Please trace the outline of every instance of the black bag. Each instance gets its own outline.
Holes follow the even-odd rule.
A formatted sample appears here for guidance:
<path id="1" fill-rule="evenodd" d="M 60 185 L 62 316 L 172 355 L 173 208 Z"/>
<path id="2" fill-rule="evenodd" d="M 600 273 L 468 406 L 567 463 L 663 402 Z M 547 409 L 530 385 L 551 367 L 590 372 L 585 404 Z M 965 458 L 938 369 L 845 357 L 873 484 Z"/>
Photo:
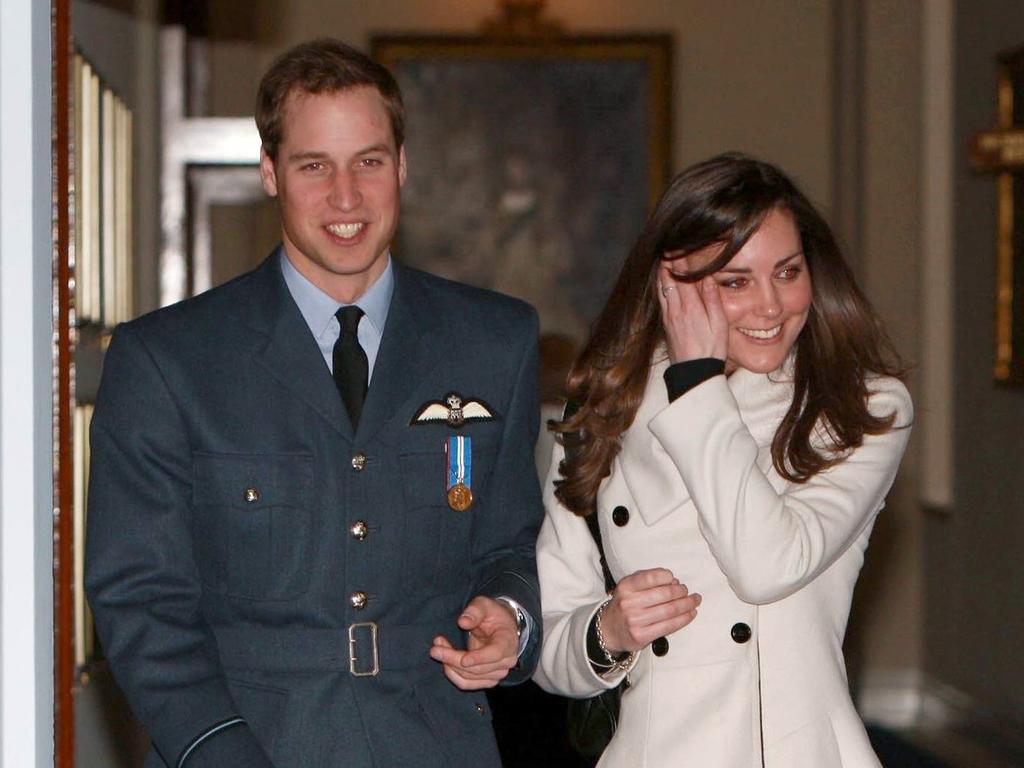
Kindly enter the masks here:
<path id="1" fill-rule="evenodd" d="M 617 726 L 622 692 L 628 683 L 624 681 L 619 685 L 588 699 L 570 699 L 568 705 L 567 723 L 568 727 L 568 738 L 570 745 L 579 755 L 595 764 L 609 743 Z"/>
<path id="2" fill-rule="evenodd" d="M 596 763 L 610 742 L 617 726 L 622 693 L 628 686 L 628 680 L 624 679 L 618 686 L 586 699 L 569 699 L 567 716 L 568 740 L 572 748 L 584 758 Z M 606 590 L 609 594 L 615 587 L 615 581 L 611 574 L 606 561 L 596 511 L 584 518 L 598 549 Z M 571 455 L 581 438 L 577 433 L 563 437 L 567 455 Z M 566 405 L 562 420 L 569 418 L 577 409 L 576 404 L 571 402 Z"/>

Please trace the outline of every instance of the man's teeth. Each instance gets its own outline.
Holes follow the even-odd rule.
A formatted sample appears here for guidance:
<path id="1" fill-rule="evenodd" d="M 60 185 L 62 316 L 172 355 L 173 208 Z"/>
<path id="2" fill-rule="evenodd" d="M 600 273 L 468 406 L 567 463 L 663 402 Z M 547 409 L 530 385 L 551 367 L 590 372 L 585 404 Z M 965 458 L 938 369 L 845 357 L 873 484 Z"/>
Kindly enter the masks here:
<path id="1" fill-rule="evenodd" d="M 329 231 L 336 236 L 343 238 L 349 238 L 353 237 L 357 234 L 364 228 L 365 224 L 361 222 L 357 223 L 343 224 L 334 224 L 326 226 Z"/>
<path id="2" fill-rule="evenodd" d="M 778 335 L 781 331 L 782 326 L 778 325 L 770 329 L 763 330 L 757 329 L 751 329 L 739 328 L 738 330 L 743 334 L 752 338 L 761 339 L 771 339 Z"/>

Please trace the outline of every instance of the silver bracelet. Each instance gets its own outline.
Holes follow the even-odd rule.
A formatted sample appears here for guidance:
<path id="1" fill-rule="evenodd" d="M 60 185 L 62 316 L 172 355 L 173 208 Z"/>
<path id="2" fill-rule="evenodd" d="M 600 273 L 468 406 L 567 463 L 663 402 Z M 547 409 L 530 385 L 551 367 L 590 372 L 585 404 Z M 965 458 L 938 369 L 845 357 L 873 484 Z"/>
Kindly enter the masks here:
<path id="1" fill-rule="evenodd" d="M 610 673 L 617 671 L 628 672 L 635 660 L 637 653 L 636 651 L 629 652 L 624 658 L 617 658 L 609 651 L 603 634 L 601 625 L 604 612 L 607 607 L 611 602 L 612 598 L 608 597 L 601 605 L 598 609 L 595 615 L 595 631 L 599 647 L 607 661 L 607 665 L 602 663 L 601 666 L 607 666 Z"/>

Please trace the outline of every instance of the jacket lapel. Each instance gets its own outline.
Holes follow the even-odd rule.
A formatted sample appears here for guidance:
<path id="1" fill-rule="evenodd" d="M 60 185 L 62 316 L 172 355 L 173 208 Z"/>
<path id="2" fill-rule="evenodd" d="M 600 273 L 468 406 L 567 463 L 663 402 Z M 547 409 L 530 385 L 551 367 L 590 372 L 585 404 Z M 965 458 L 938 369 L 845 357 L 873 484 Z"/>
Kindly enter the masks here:
<path id="1" fill-rule="evenodd" d="M 307 403 L 347 440 L 352 440 L 352 428 L 346 411 L 314 337 L 286 286 L 279 264 L 280 252 L 276 251 L 252 275 L 253 281 L 248 308 L 247 324 L 252 331 L 252 347 L 255 360 L 293 394 Z"/>
<path id="2" fill-rule="evenodd" d="M 368 392 L 355 438 L 364 446 L 393 418 L 408 419 L 413 415 L 402 411 L 403 404 L 409 399 L 431 369 L 454 352 L 455 340 L 448 338 L 441 330 L 443 326 L 439 311 L 431 300 L 426 287 L 416 272 L 394 261 L 395 288 Z"/>
<path id="3" fill-rule="evenodd" d="M 619 466 L 625 483 L 643 519 L 648 526 L 653 525 L 675 509 L 689 500 L 689 493 L 670 457 L 648 428 L 648 423 L 669 404 L 663 377 L 668 362 L 659 355 L 652 365 L 643 399 L 632 424 L 623 437 Z"/>

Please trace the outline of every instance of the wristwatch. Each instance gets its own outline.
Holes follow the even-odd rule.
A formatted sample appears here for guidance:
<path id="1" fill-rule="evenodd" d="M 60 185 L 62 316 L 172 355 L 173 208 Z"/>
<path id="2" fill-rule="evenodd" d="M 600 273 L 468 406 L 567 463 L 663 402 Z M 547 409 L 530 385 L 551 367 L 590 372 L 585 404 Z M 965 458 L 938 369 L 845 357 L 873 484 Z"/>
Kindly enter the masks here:
<path id="1" fill-rule="evenodd" d="M 517 637 L 521 638 L 527 627 L 527 620 L 525 612 L 522 608 L 516 601 L 504 596 L 494 598 L 498 601 L 506 605 L 511 609 L 515 616 Z"/>

